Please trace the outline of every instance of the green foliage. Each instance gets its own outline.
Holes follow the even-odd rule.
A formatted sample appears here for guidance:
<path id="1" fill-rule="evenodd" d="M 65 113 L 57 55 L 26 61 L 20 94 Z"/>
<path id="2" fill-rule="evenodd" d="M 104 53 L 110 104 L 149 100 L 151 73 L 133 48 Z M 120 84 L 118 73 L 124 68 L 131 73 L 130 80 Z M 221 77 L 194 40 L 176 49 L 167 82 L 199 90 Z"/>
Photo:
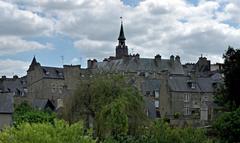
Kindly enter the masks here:
<path id="1" fill-rule="evenodd" d="M 174 118 L 177 119 L 179 118 L 181 114 L 179 112 L 175 112 L 177 113 L 174 113 Z"/>
<path id="2" fill-rule="evenodd" d="M 99 124 L 103 123 L 101 124 L 103 125 L 99 126 L 99 133 L 105 132 L 108 131 L 108 132 L 113 134 L 113 135 L 121 133 L 124 134 L 126 134 L 128 130 L 128 118 L 126 112 L 125 114 L 126 107 L 124 99 L 123 101 L 115 101 L 108 105 L 104 106 L 102 110 L 97 115 L 96 121 Z"/>
<path id="3" fill-rule="evenodd" d="M 234 142 L 239 142 L 240 140 L 240 109 L 239 107 L 236 111 L 228 112 L 223 113 L 220 117 L 217 118 L 213 125 L 214 132 L 216 133 L 218 137 L 220 137 L 223 141 L 231 143 Z"/>
<path id="4" fill-rule="evenodd" d="M 54 119 L 56 118 L 55 114 L 49 111 L 43 111 L 32 108 L 32 107 L 25 102 L 16 107 L 16 108 L 13 115 L 14 125 L 18 125 L 24 122 L 33 123 L 41 123 L 46 122 L 53 123 Z"/>
<path id="5" fill-rule="evenodd" d="M 87 80 L 81 80 L 75 95 L 69 100 L 70 102 L 64 107 L 68 107 L 65 112 L 65 119 L 71 122 L 74 122 L 80 119 L 85 120 L 87 125 L 91 122 L 91 118 L 93 118 L 93 122 L 94 128 L 98 137 L 103 137 L 111 135 L 131 133 L 134 134 L 138 128 L 142 126 L 146 120 L 146 116 L 144 112 L 144 103 L 143 99 L 138 90 L 128 83 L 126 81 L 123 76 L 104 76 L 102 75 L 93 77 Z"/>
<path id="6" fill-rule="evenodd" d="M 210 143 L 214 142 L 206 137 L 204 129 L 198 129 L 187 127 L 189 128 L 174 128 L 170 127 L 168 123 L 164 122 L 163 120 L 159 120 L 154 123 L 155 124 L 150 127 L 145 129 L 145 133 L 139 136 L 124 135 L 120 135 L 115 137 L 110 137 L 105 140 L 104 139 L 104 143 Z"/>
<path id="7" fill-rule="evenodd" d="M 21 124 L 16 127 L 8 128 L 7 127 L 4 131 L 0 132 L 0 143 L 95 143 L 91 136 L 87 135 L 84 133 L 83 124 L 80 122 L 70 125 L 63 121 L 59 121 L 55 120 L 53 125 L 49 123 L 31 123 L 33 124 L 25 123 Z"/>
<path id="8" fill-rule="evenodd" d="M 224 82 L 225 86 L 224 86 L 218 91 L 216 99 L 219 104 L 220 102 L 220 105 L 224 105 L 228 110 L 232 110 L 232 111 L 239 107 L 240 107 L 240 97 L 239 99 L 240 91 L 239 85 L 240 83 L 240 51 L 239 49 L 235 49 L 229 46 L 228 50 L 226 52 L 223 56 L 224 60 L 224 66 L 223 71 L 225 78 L 224 77 Z"/>

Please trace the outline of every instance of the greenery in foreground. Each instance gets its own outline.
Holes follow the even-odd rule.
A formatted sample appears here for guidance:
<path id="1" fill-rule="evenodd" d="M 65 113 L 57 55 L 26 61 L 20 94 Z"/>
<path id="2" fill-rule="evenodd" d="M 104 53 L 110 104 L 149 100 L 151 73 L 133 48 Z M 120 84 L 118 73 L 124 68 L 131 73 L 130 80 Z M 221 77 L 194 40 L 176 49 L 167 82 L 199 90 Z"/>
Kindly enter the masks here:
<path id="1" fill-rule="evenodd" d="M 15 127 L 7 128 L 0 133 L 0 143 L 60 143 L 92 143 L 96 142 L 109 143 L 211 143 L 214 141 L 207 138 L 203 129 L 185 128 L 172 128 L 165 122 L 161 120 L 154 122 L 154 124 L 148 128 L 144 129 L 139 135 L 133 135 L 121 134 L 107 137 L 102 140 L 94 139 L 90 130 L 88 133 L 84 128 L 83 124 L 80 122 L 74 123 L 70 125 L 64 121 L 60 120 L 54 120 L 54 124 L 48 123 L 23 123 Z"/>
<path id="2" fill-rule="evenodd" d="M 1 132 L 0 133 L 0 143 L 95 143 L 95 140 L 89 135 L 85 133 L 84 132 L 83 125 L 81 122 L 75 123 L 70 125 L 64 121 L 60 120 L 56 120 L 55 119 L 54 124 L 46 123 L 31 123 L 33 124 L 27 123 L 22 123 L 18 125 L 15 127 L 7 128 Z"/>
<path id="3" fill-rule="evenodd" d="M 23 103 L 19 105 L 15 108 L 13 116 L 14 124 L 15 126 L 25 122 L 30 123 L 43 123 L 47 122 L 48 123 L 52 123 L 53 125 L 54 120 L 56 117 L 56 115 L 50 110 L 39 110 L 32 107 L 28 104 L 29 103 L 24 102 Z"/>

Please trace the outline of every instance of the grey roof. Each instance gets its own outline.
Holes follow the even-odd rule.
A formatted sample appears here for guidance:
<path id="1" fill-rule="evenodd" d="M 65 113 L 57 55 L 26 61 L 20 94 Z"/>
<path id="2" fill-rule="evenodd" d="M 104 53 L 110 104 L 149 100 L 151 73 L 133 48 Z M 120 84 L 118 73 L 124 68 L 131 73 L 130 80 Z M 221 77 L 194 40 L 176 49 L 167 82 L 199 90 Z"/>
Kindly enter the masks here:
<path id="1" fill-rule="evenodd" d="M 10 93 L 16 92 L 14 93 L 21 92 L 25 92 L 24 89 L 25 88 L 27 87 L 27 83 L 26 76 L 25 77 L 19 78 L 11 78 L 1 79 L 0 82 L 0 88 L 1 92 L 12 92 Z"/>
<path id="2" fill-rule="evenodd" d="M 168 85 L 171 91 L 189 92 L 200 92 L 198 93 L 205 92 L 214 92 L 213 85 L 213 84 L 215 81 L 210 77 L 199 77 L 194 80 L 187 76 L 181 76 L 173 75 L 175 76 L 170 76 L 168 80 Z M 195 88 L 191 88 L 188 84 L 188 82 L 194 82 L 195 84 Z"/>
<path id="3" fill-rule="evenodd" d="M 11 94 L 7 93 L 0 93 L 0 114 L 2 113 L 6 114 L 10 114 L 13 113 L 13 96 Z"/>
<path id="4" fill-rule="evenodd" d="M 59 79 L 63 79 L 64 78 L 64 74 L 63 69 L 64 68 L 52 67 L 41 66 L 42 69 L 44 74 L 44 78 L 50 78 Z"/>
<path id="5" fill-rule="evenodd" d="M 149 91 L 160 90 L 160 80 L 144 80 L 143 85 L 142 83 L 142 88 L 140 88 L 144 91 Z"/>
<path id="6" fill-rule="evenodd" d="M 108 72 L 120 72 L 118 71 L 127 72 L 159 72 L 167 70 L 172 74 L 184 74 L 183 68 L 180 62 L 174 60 L 172 64 L 169 59 L 163 59 L 159 60 L 144 58 L 130 57 L 126 57 L 122 59 L 120 59 L 112 60 L 100 62 L 97 63 L 97 66 L 98 70 Z"/>
<path id="7" fill-rule="evenodd" d="M 214 80 L 210 77 L 208 78 L 198 78 L 197 81 L 198 84 L 201 89 L 202 92 L 214 92 L 214 90 L 213 86 Z"/>

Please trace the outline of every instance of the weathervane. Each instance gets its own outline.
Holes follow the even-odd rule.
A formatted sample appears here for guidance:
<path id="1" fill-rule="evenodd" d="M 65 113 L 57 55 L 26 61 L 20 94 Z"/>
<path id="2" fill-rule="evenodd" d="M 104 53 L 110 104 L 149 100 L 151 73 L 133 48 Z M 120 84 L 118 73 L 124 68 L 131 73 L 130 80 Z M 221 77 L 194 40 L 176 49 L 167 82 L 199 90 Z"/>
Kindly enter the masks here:
<path id="1" fill-rule="evenodd" d="M 121 23 L 123 23 L 123 17 L 121 15 L 120 20 L 121 18 Z"/>

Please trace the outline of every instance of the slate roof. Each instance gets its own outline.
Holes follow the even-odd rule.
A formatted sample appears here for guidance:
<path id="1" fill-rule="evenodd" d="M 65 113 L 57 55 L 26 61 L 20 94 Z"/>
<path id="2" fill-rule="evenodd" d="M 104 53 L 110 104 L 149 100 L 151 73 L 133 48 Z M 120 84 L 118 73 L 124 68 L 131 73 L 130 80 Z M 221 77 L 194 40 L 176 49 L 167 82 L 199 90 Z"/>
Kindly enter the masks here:
<path id="1" fill-rule="evenodd" d="M 15 93 L 22 92 L 20 93 L 24 92 L 25 94 L 24 88 L 28 87 L 27 86 L 27 83 L 26 76 L 25 76 L 21 78 L 11 78 L 1 79 L 0 82 L 0 88 L 1 92 L 8 92 L 13 93 L 13 92 Z"/>
<path id="2" fill-rule="evenodd" d="M 13 113 L 13 96 L 7 93 L 0 93 L 0 114 L 9 114 Z"/>
<path id="3" fill-rule="evenodd" d="M 167 70 L 172 74 L 184 74 L 183 68 L 180 62 L 179 62 L 175 60 L 173 63 L 173 65 L 169 59 L 164 59 L 158 60 L 145 58 L 129 57 L 124 57 L 126 58 L 120 59 L 112 60 L 100 62 L 97 63 L 97 66 L 98 70 L 106 72 L 120 72 L 118 71 L 127 72 L 159 72 Z"/>
<path id="4" fill-rule="evenodd" d="M 199 77 L 194 80 L 191 80 L 191 78 L 187 76 L 179 76 L 173 75 L 175 76 L 170 76 L 168 80 L 168 84 L 169 88 L 171 91 L 188 92 L 214 92 L 213 83 L 216 81 L 210 77 Z M 194 82 L 195 84 L 195 88 L 191 88 L 188 84 L 188 82 Z"/>
<path id="5" fill-rule="evenodd" d="M 160 90 L 160 80 L 145 80 L 142 85 L 142 88 L 140 88 L 144 91 L 149 91 Z"/>
<path id="6" fill-rule="evenodd" d="M 44 78 L 61 79 L 65 79 L 64 78 L 63 68 L 51 67 L 41 66 L 42 69 L 44 74 Z"/>

